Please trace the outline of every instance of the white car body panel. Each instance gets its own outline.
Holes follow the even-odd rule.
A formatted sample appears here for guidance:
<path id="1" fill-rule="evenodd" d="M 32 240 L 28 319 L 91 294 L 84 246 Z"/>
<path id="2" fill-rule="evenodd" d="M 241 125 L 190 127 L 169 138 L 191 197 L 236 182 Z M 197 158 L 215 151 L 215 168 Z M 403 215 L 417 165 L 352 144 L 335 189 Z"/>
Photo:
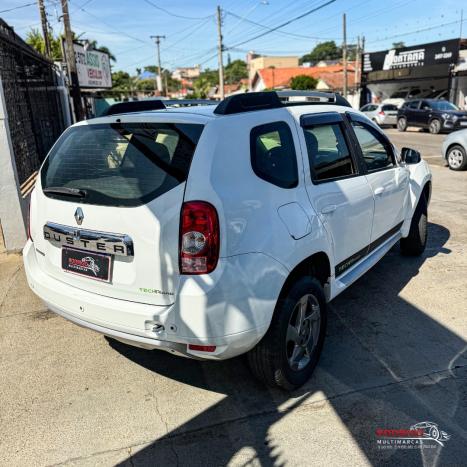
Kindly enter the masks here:
<path id="1" fill-rule="evenodd" d="M 47 304 L 49 308 L 74 322 L 128 343 L 146 348 L 157 348 L 196 358 L 226 359 L 248 351 L 264 336 L 272 319 L 274 308 L 286 280 L 296 267 L 316 253 L 323 254 L 329 259 L 330 273 L 325 289 L 328 301 L 334 298 L 378 261 L 401 236 L 407 236 L 413 214 L 424 187 L 432 178 L 426 162 L 410 166 L 399 163 L 392 169 L 314 185 L 312 180 L 300 115 L 324 112 L 350 112 L 348 107 L 314 104 L 220 116 L 213 115 L 211 108 L 182 109 L 110 116 L 79 123 L 75 126 L 122 121 L 139 122 L 201 123 L 205 126 L 195 151 L 187 180 L 143 206 L 127 208 L 91 205 L 77 202 L 52 199 L 44 195 L 39 180 L 31 198 L 31 237 L 24 250 L 25 269 L 30 286 Z M 63 272 L 60 263 L 60 248 L 42 237 L 42 228 L 47 221 L 75 227 L 74 214 L 77 207 L 81 207 L 85 215 L 82 228 L 129 235 L 134 243 L 134 258 L 114 258 L 113 283 L 103 283 Z M 215 207 L 219 218 L 220 244 L 219 260 L 216 269 L 207 275 L 180 275 L 178 261 L 180 211 L 183 201 L 207 201 Z M 298 184 L 296 188 L 284 189 L 259 178 L 253 171 L 250 158 L 250 131 L 255 126 L 278 121 L 286 122 L 291 130 L 298 163 Z M 389 236 L 369 254 L 355 262 L 336 278 L 335 267 L 401 222 L 403 227 Z M 215 345 L 216 351 L 209 353 L 188 349 L 188 344 Z"/>

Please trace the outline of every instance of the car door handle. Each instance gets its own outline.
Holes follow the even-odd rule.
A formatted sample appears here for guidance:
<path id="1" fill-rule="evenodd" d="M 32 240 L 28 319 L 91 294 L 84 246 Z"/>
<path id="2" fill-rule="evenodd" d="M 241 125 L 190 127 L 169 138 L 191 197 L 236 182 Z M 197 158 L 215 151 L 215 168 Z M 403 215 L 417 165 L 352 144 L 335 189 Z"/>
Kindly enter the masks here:
<path id="1" fill-rule="evenodd" d="M 374 192 L 375 196 L 381 196 L 385 190 L 385 188 L 383 187 L 379 187 L 375 188 Z"/>
<path id="2" fill-rule="evenodd" d="M 324 207 L 323 207 L 321 211 L 322 214 L 330 214 L 334 212 L 337 208 L 337 206 L 335 205 L 329 205 Z"/>

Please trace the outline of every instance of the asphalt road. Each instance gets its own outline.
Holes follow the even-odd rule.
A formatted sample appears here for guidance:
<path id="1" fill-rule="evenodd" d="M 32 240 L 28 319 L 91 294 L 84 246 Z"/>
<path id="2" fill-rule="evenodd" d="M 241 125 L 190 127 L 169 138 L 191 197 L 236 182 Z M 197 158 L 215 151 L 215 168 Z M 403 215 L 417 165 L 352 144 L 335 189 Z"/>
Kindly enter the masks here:
<path id="1" fill-rule="evenodd" d="M 400 132 L 395 129 L 384 129 L 384 130 L 394 144 L 400 149 L 405 146 L 419 150 L 422 156 L 431 165 L 444 166 L 444 162 L 441 156 L 441 149 L 442 143 L 446 135 L 444 134 L 433 135 L 420 129 L 411 127 L 405 132 Z"/>
<path id="2" fill-rule="evenodd" d="M 310 466 L 367 465 L 422 466 L 465 465 L 467 454 L 467 286 L 467 172 L 456 173 L 435 165 L 433 197 L 430 207 L 429 244 L 422 258 L 402 258 L 396 246 L 379 264 L 330 304 L 328 333 L 321 361 L 311 381 L 293 394 L 264 388 L 253 380 L 242 358 L 222 363 L 203 363 L 177 358 L 165 353 L 144 351 L 106 340 L 101 335 L 79 328 L 48 311 L 28 289 L 20 256 L 0 256 L 0 466 L 51 465 L 83 466 L 198 465 L 289 465 Z M 451 437 L 443 446 L 433 441 L 424 442 L 424 449 L 381 448 L 374 433 L 378 429 L 405 429 L 422 421 L 432 421 Z M 418 137 L 427 142 L 431 135 L 406 133 L 396 140 L 396 144 L 412 144 Z"/>

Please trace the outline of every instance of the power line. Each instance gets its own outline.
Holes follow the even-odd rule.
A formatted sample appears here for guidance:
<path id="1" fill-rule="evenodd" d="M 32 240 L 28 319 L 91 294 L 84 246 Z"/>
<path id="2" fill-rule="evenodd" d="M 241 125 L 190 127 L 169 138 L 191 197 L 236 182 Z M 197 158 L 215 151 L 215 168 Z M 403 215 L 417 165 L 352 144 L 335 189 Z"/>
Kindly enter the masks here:
<path id="1" fill-rule="evenodd" d="M 330 0 L 325 3 L 304 13 L 285 22 L 269 30 L 250 38 L 233 45 L 232 47 L 236 47 L 252 41 L 271 33 L 298 20 L 311 14 L 323 8 L 336 1 L 337 0 Z M 224 50 L 228 50 L 228 46 L 227 48 Z"/>
<path id="2" fill-rule="evenodd" d="M 242 18 L 234 13 L 226 10 L 224 10 L 227 14 L 236 18 L 241 19 L 246 22 L 267 30 L 274 33 L 292 37 L 301 39 L 305 39 L 328 40 L 334 39 L 335 38 L 330 38 L 316 37 L 299 34 L 282 31 L 278 31 L 273 28 L 264 25 L 248 19 Z"/>
<path id="3" fill-rule="evenodd" d="M 190 17 L 173 13 L 166 9 L 157 5 L 151 1 L 149 0 L 144 0 L 145 2 L 158 10 L 162 11 L 167 14 L 171 16 L 183 19 L 192 20 L 203 20 L 209 17 L 213 17 L 213 15 L 209 15 L 204 17 Z"/>
<path id="4" fill-rule="evenodd" d="M 0 11 L 0 14 L 10 12 L 15 10 L 20 9 L 34 5 L 38 4 L 35 2 L 30 2 L 32 3 L 24 4 L 19 6 L 4 10 Z"/>
<path id="5" fill-rule="evenodd" d="M 142 40 L 136 37 L 130 35 L 125 32 L 115 28 L 110 24 L 101 18 L 91 13 L 87 10 L 85 9 L 81 6 L 80 8 L 79 6 L 79 10 L 84 12 L 94 18 L 100 21 L 108 27 L 116 32 L 125 36 L 131 39 L 139 42 L 147 45 L 147 41 Z"/>
<path id="6" fill-rule="evenodd" d="M 387 36 L 385 38 L 369 41 L 366 43 L 375 43 L 380 42 L 391 39 L 418 33 L 424 32 L 442 27 L 460 23 L 462 24 L 462 23 L 467 21 L 467 19 L 463 20 L 458 20 L 424 28 L 408 32 Z"/>

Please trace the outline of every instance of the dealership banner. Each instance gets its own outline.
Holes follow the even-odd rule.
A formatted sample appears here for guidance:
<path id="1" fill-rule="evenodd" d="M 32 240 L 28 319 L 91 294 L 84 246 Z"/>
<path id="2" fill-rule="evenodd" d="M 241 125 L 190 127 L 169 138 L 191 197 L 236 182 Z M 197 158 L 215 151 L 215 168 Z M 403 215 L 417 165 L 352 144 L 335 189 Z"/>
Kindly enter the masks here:
<path id="1" fill-rule="evenodd" d="M 459 39 L 444 41 L 394 49 L 378 52 L 363 54 L 363 72 L 383 71 L 406 68 L 420 67 L 424 67 L 436 65 L 446 65 L 447 71 L 452 63 L 457 63 L 459 51 Z"/>
<path id="2" fill-rule="evenodd" d="M 81 44 L 73 43 L 78 75 L 79 84 L 81 88 L 111 88 L 112 86 L 110 63 L 108 54 L 91 49 L 87 49 Z"/>

